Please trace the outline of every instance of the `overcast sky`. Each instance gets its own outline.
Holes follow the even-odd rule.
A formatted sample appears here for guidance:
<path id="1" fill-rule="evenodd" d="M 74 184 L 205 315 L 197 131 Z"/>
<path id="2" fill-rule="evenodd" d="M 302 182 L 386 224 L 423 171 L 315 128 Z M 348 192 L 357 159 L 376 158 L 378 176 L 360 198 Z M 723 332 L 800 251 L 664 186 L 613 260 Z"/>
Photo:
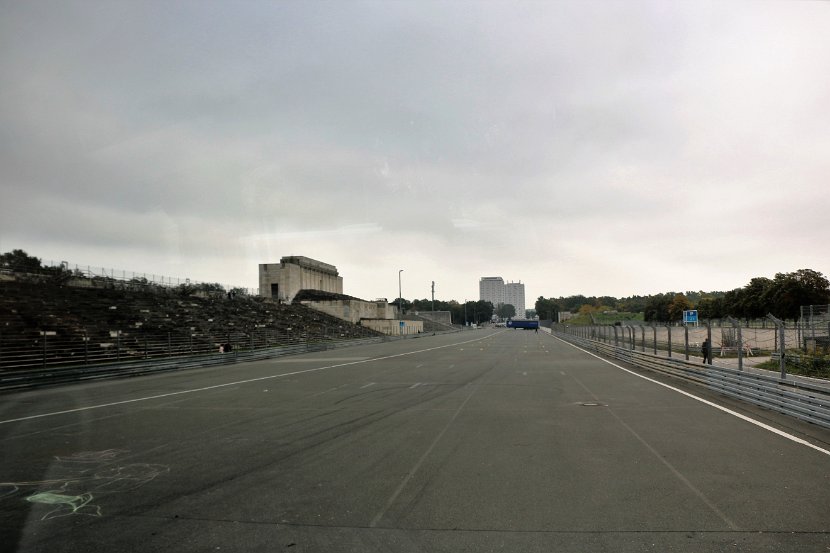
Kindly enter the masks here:
<path id="1" fill-rule="evenodd" d="M 18 248 L 44 259 L 256 288 L 258 265 L 300 254 L 338 266 L 347 295 L 397 298 L 399 268 L 405 299 L 428 298 L 434 280 L 437 299 L 478 299 L 478 278 L 491 275 L 525 283 L 528 309 L 538 296 L 655 294 L 669 291 L 734 289 L 755 277 L 807 268 L 830 274 L 830 2 L 614 2 L 242 1 L 1 1 L 0 9 L 0 247 L 3 253 Z"/>

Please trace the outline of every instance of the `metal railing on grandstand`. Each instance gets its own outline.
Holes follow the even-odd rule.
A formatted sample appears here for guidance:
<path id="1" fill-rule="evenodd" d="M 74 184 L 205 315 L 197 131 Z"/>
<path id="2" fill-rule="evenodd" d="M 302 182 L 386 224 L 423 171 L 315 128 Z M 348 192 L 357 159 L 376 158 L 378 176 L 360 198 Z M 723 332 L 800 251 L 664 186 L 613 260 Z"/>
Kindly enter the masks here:
<path id="1" fill-rule="evenodd" d="M 189 278 L 176 277 L 86 265 L 71 264 L 65 261 L 57 262 L 43 262 L 40 268 L 4 267 L 0 268 L 0 272 L 6 272 L 24 278 L 43 279 L 81 287 L 107 287 L 141 289 L 152 288 L 163 289 L 189 288 L 207 293 L 225 294 L 230 293 L 249 295 L 258 295 L 259 289 L 225 284 L 204 282 Z"/>
<path id="2" fill-rule="evenodd" d="M 247 352 L 271 348 L 328 343 L 341 339 L 336 329 L 320 328 L 312 332 L 279 332 L 273 329 L 259 328 L 245 332 L 237 331 L 210 333 L 182 332 L 151 333 L 112 331 L 108 339 L 92 338 L 86 335 L 74 336 L 59 336 L 56 332 L 42 331 L 37 339 L 7 337 L 0 333 L 0 370 L 7 371 L 58 366 L 72 366 L 210 354 L 224 352 Z"/>
<path id="3" fill-rule="evenodd" d="M 256 328 L 245 332 L 237 331 L 210 333 L 182 332 L 169 332 L 162 334 L 112 331 L 108 340 L 93 339 L 87 336 L 73 337 L 58 335 L 54 332 L 41 332 L 37 340 L 0 336 L 0 389 L 9 389 L 121 375 L 132 375 L 164 370 L 225 364 L 343 347 L 392 340 L 388 335 L 362 338 L 346 338 L 335 328 L 321 326 L 310 330 L 281 332 L 267 328 Z"/>

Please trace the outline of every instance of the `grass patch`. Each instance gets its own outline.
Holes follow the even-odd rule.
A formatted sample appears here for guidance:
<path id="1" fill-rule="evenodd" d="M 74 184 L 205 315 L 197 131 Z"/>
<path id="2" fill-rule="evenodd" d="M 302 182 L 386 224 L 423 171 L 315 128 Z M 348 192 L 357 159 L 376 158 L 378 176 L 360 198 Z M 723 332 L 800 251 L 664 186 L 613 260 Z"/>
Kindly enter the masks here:
<path id="1" fill-rule="evenodd" d="M 586 314 L 580 314 L 568 320 L 563 322 L 563 324 L 576 325 L 612 325 L 617 322 L 624 324 L 629 321 L 642 323 L 644 319 L 643 313 L 620 312 L 614 313 L 599 313 L 592 313 L 596 323 L 592 321 L 590 315 Z"/>
<path id="2" fill-rule="evenodd" d="M 830 356 L 812 356 L 801 354 L 787 354 L 785 365 L 786 372 L 789 374 L 826 379 L 830 379 Z M 763 369 L 774 371 L 780 370 L 780 365 L 778 360 L 772 359 L 757 366 Z"/>

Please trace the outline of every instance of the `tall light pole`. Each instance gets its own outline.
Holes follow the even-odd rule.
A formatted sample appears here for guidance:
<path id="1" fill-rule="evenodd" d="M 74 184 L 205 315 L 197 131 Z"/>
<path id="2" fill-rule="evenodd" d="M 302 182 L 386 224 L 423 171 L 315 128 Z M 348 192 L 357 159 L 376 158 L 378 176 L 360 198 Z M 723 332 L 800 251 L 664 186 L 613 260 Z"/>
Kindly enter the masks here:
<path id="1" fill-rule="evenodd" d="M 399 299 L 398 297 L 399 303 L 398 305 L 399 309 L 399 317 L 402 318 L 403 311 L 402 306 L 402 302 L 401 279 L 401 274 L 403 271 L 403 269 L 400 269 L 399 272 Z"/>

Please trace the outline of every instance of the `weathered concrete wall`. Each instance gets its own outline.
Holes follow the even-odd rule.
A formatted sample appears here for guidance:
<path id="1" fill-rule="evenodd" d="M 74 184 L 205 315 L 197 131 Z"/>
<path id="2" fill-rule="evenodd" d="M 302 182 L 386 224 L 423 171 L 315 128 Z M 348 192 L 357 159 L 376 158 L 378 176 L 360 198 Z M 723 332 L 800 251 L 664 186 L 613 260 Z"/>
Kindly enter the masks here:
<path id="1" fill-rule="evenodd" d="M 417 315 L 425 319 L 433 321 L 437 323 L 452 326 L 451 312 L 447 311 L 420 311 L 418 312 L 413 312 Z"/>
<path id="2" fill-rule="evenodd" d="M 282 258 L 279 264 L 259 264 L 259 287 L 261 296 L 290 302 L 299 291 L 304 289 L 319 290 L 341 294 L 343 293 L 343 279 L 339 276 L 335 266 L 301 256 L 288 256 Z M 272 290 L 272 285 L 276 285 L 276 290 Z"/>
<path id="3" fill-rule="evenodd" d="M 423 332 L 423 321 L 412 321 L 393 319 L 364 319 L 360 321 L 361 325 L 388 335 L 411 335 L 418 334 Z"/>
<path id="4" fill-rule="evenodd" d="M 302 304 L 311 308 L 350 322 L 355 323 L 363 319 L 393 319 L 395 310 L 394 306 L 390 306 L 387 302 L 371 302 L 355 300 L 334 300 L 330 301 L 303 301 Z"/>

